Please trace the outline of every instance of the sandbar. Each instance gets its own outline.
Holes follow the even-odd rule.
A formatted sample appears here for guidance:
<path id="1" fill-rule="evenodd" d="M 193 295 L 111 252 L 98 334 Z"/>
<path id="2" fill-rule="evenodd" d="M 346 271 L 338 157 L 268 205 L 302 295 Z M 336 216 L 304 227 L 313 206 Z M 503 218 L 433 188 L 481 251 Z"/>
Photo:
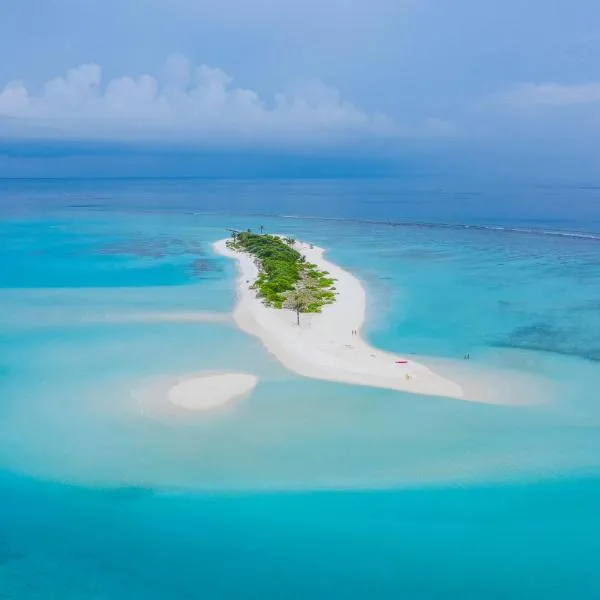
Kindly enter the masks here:
<path id="1" fill-rule="evenodd" d="M 233 400 L 249 394 L 254 388 L 258 380 L 256 376 L 244 373 L 223 373 L 219 374 L 209 374 L 186 379 L 179 382 L 168 390 L 167 395 L 169 401 L 176 406 L 190 410 L 199 411 L 210 410 L 221 406 Z"/>

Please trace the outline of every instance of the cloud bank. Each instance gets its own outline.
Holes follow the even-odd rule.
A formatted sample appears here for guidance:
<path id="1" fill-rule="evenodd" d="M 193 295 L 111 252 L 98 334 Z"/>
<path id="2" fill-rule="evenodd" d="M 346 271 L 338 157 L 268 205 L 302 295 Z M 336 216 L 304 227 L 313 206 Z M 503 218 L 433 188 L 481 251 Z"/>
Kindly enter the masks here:
<path id="1" fill-rule="evenodd" d="M 36 91 L 18 81 L 7 84 L 0 93 L 0 129 L 8 136 L 89 138 L 119 140 L 167 139 L 200 142 L 204 141 L 271 142 L 282 140 L 297 142 L 334 142 L 350 138 L 393 137 L 401 133 L 396 123 L 384 115 L 364 111 L 344 99 L 339 91 L 320 84 L 313 84 L 292 95 L 279 93 L 271 99 L 264 98 L 256 91 L 235 86 L 231 77 L 222 70 L 204 65 L 194 66 L 183 55 L 169 58 L 161 76 L 119 77 L 103 83 L 101 68 L 95 64 L 86 64 L 70 70 L 63 76 L 52 79 Z M 424 134 L 432 127 L 426 123 Z"/>
<path id="2" fill-rule="evenodd" d="M 499 101 L 519 108 L 544 107 L 560 107 L 596 104 L 600 103 L 600 82 L 589 82 L 578 84 L 568 85 L 556 83 L 528 83 L 522 84 L 498 96 Z"/>

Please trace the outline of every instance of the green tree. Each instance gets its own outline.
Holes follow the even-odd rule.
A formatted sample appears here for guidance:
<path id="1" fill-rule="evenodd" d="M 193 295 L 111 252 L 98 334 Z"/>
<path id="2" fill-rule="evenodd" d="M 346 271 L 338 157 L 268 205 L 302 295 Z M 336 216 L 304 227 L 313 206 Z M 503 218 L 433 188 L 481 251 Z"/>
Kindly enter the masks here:
<path id="1" fill-rule="evenodd" d="M 288 296 L 287 301 L 288 306 L 296 312 L 297 318 L 297 325 L 300 325 L 300 312 L 306 312 L 310 304 L 315 301 L 309 290 L 303 289 L 294 289 Z"/>

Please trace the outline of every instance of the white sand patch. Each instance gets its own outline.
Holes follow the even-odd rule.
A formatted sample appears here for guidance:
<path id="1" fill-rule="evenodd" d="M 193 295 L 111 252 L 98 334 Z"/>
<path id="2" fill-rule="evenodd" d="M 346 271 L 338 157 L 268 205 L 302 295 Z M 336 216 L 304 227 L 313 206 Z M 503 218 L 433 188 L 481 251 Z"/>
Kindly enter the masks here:
<path id="1" fill-rule="evenodd" d="M 168 400 L 175 405 L 190 410 L 203 411 L 210 410 L 223 405 L 235 399 L 249 394 L 257 384 L 258 378 L 254 375 L 242 373 L 225 373 L 200 376 L 184 380 L 171 387 L 167 394 Z"/>

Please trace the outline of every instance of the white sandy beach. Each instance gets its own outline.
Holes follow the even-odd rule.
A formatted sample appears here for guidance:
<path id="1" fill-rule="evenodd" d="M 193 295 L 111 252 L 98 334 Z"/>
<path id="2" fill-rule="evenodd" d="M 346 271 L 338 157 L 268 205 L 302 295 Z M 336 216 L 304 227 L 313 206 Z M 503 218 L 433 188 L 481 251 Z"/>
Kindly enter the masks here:
<path id="1" fill-rule="evenodd" d="M 336 280 L 337 297 L 333 304 L 325 306 L 320 314 L 302 314 L 300 326 L 296 325 L 296 316 L 293 311 L 266 307 L 250 287 L 258 275 L 258 270 L 251 255 L 231 251 L 226 245 L 226 239 L 214 244 L 215 252 L 237 260 L 239 269 L 238 286 L 238 300 L 233 317 L 241 329 L 259 338 L 271 353 L 291 371 L 312 378 L 433 395 L 461 398 L 465 395 L 460 385 L 434 372 L 423 364 L 373 348 L 363 341 L 360 335 L 366 312 L 366 298 L 364 288 L 356 277 L 325 259 L 323 249 L 303 243 L 296 243 L 296 249 L 306 256 L 308 261 L 329 272 Z M 408 363 L 397 363 L 404 360 Z"/>

